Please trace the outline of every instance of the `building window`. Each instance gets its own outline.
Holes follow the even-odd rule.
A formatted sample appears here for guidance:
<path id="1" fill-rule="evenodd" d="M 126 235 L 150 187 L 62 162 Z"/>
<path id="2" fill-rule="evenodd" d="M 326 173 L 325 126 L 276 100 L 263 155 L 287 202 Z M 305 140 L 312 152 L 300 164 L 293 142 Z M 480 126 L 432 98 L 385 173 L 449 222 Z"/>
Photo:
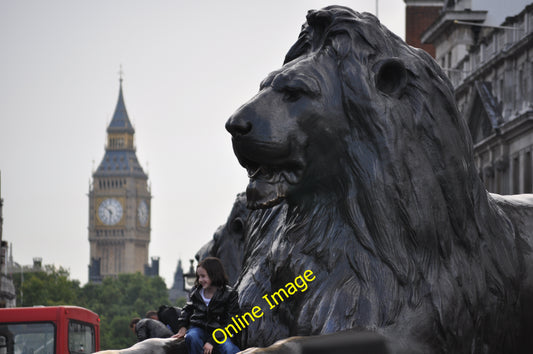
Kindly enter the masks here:
<path id="1" fill-rule="evenodd" d="M 533 62 L 532 62 L 530 63 L 529 64 L 529 72 L 527 76 L 529 80 L 528 91 L 530 92 L 527 92 L 527 96 L 529 100 L 529 102 L 532 102 L 531 95 L 533 95 Z"/>
<path id="2" fill-rule="evenodd" d="M 533 192 L 533 188 L 532 173 L 533 175 L 532 166 L 532 158 L 531 151 L 529 151 L 525 153 L 524 169 L 524 193 L 531 193 Z"/>
<path id="3" fill-rule="evenodd" d="M 524 84 L 523 75 L 523 71 L 521 68 L 518 72 L 518 95 L 517 99 L 518 103 L 523 97 L 524 99 Z"/>
<path id="4" fill-rule="evenodd" d="M 515 194 L 519 194 L 520 192 L 520 176 L 519 174 L 520 170 L 519 161 L 519 157 L 517 156 L 513 158 L 512 179 L 512 193 Z"/>
<path id="5" fill-rule="evenodd" d="M 528 99 L 527 93 L 528 95 L 528 81 L 527 68 L 525 63 L 520 71 L 520 78 L 519 76 L 520 83 L 520 87 L 521 91 L 520 94 L 521 100 L 524 104 Z"/>
<path id="6" fill-rule="evenodd" d="M 512 41 L 513 31 L 504 31 L 506 32 L 505 35 L 505 42 L 506 46 L 511 43 L 512 43 Z"/>
<path id="7" fill-rule="evenodd" d="M 503 50 L 505 45 L 505 38 L 504 31 L 501 31 L 501 32 L 497 34 L 497 44 L 498 50 Z"/>

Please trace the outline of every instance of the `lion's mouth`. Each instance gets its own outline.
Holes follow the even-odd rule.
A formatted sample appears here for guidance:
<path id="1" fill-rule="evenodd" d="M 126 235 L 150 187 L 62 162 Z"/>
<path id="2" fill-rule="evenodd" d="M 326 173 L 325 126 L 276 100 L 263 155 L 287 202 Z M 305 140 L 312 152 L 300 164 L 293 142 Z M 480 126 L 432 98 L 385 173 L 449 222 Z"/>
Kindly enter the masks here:
<path id="1" fill-rule="evenodd" d="M 305 165 L 303 155 L 298 147 L 293 145 L 290 140 L 285 144 L 278 144 L 271 142 L 266 143 L 261 141 L 240 138 L 235 136 L 232 140 L 234 151 L 241 165 L 247 170 L 249 181 L 246 192 L 247 200 L 247 207 L 251 209 L 264 209 L 272 207 L 282 202 L 287 196 L 291 187 L 297 184 L 301 181 Z"/>
<path id="2" fill-rule="evenodd" d="M 297 173 L 297 171 L 293 171 L 281 170 L 277 171 L 273 169 L 269 168 L 265 166 L 260 166 L 253 168 L 247 168 L 248 174 L 249 179 L 258 179 L 267 180 L 273 182 L 279 182 L 281 178 L 282 178 L 291 184 L 295 184 L 299 181 L 300 173 Z"/>
<path id="3" fill-rule="evenodd" d="M 246 168 L 248 172 L 249 182 L 247 189 L 247 207 L 253 209 L 262 209 L 272 207 L 280 203 L 286 197 L 290 187 L 297 184 L 300 181 L 302 173 L 302 168 L 293 166 L 289 168 L 272 167 L 264 165 L 247 164 Z"/>

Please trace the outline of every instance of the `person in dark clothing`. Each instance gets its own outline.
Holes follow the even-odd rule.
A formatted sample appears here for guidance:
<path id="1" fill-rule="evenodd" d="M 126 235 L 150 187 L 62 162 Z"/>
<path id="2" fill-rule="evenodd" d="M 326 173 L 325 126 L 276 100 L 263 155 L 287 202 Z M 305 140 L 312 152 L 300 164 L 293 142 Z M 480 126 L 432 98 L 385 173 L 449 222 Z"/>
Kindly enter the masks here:
<path id="1" fill-rule="evenodd" d="M 237 335 L 226 339 L 221 343 L 213 338 L 213 332 L 218 329 L 222 329 L 229 324 L 232 317 L 239 314 L 238 293 L 228 285 L 228 279 L 222 264 L 218 258 L 208 257 L 198 264 L 196 272 L 196 283 L 190 294 L 190 299 L 184 307 L 178 320 L 179 332 L 172 337 L 177 338 L 185 337 L 189 354 L 211 354 L 215 348 L 220 354 L 234 354 L 240 351 L 235 342 Z"/>
<path id="2" fill-rule="evenodd" d="M 178 333 L 179 329 L 180 329 L 178 321 L 181 314 L 181 308 L 173 306 L 161 305 L 158 310 L 157 315 L 159 320 L 169 328 L 174 333 Z"/>
<path id="3" fill-rule="evenodd" d="M 158 313 L 154 310 L 150 310 L 146 313 L 145 318 L 150 318 L 156 320 L 161 320 L 158 317 Z"/>
<path id="4" fill-rule="evenodd" d="M 160 321 L 149 318 L 139 319 L 141 318 L 134 318 L 130 323 L 130 329 L 136 334 L 138 341 L 142 341 L 149 338 L 167 338 L 172 336 L 173 332 L 169 329 Z"/>

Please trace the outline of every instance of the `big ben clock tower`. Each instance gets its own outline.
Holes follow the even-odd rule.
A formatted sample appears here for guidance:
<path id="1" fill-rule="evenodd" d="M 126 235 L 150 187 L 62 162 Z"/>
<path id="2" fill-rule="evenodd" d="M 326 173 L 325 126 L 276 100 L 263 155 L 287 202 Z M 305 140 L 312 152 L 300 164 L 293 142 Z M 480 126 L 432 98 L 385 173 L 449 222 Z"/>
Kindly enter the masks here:
<path id="1" fill-rule="evenodd" d="M 148 177 L 137 160 L 134 142 L 134 129 L 129 119 L 124 102 L 122 87 L 122 78 L 120 78 L 119 96 L 113 117 L 107 129 L 107 142 L 104 156 L 96 171 L 92 174 L 93 179 L 89 192 L 89 232 L 90 252 L 89 281 L 98 282 L 107 276 L 115 276 L 121 273 L 129 273 L 142 272 L 148 264 L 148 248 L 150 240 L 150 211 L 151 193 L 147 183 Z"/>

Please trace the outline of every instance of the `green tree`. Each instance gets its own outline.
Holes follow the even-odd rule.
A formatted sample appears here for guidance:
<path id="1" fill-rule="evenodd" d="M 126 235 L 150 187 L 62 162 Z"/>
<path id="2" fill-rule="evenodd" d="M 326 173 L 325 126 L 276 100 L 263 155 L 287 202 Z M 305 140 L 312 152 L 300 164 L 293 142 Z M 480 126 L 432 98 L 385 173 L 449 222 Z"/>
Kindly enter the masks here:
<path id="1" fill-rule="evenodd" d="M 101 350 L 123 348 L 131 346 L 136 342 L 136 338 L 129 328 L 129 323 L 133 317 L 143 317 L 148 310 L 157 309 L 160 305 L 168 304 L 168 291 L 162 277 L 147 277 L 138 273 L 134 274 L 122 274 L 115 278 L 105 278 L 101 284 L 88 283 L 81 289 L 81 302 L 101 316 Z"/>
<path id="2" fill-rule="evenodd" d="M 187 299 L 186 297 L 185 297 L 178 297 L 175 301 L 174 306 L 176 306 L 181 308 L 186 305 Z"/>
<path id="3" fill-rule="evenodd" d="M 17 291 L 17 306 L 31 306 L 42 305 L 46 306 L 63 305 L 78 305 L 78 299 L 80 292 L 80 284 L 78 280 L 69 280 L 69 271 L 61 267 L 57 268 L 52 265 L 46 265 L 42 271 L 24 272 L 22 277 L 15 276 L 13 280 Z"/>

